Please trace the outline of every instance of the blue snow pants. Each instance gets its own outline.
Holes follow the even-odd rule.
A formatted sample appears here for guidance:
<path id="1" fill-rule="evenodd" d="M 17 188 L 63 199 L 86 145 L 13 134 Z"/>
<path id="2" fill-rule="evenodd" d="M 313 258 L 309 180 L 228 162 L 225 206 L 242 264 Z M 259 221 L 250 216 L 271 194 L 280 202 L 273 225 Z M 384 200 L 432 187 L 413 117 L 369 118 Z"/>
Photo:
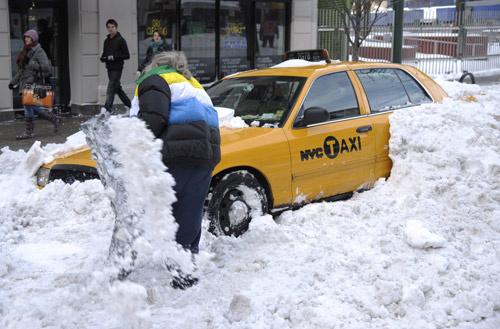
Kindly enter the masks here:
<path id="1" fill-rule="evenodd" d="M 174 187 L 176 194 L 177 201 L 173 204 L 173 215 L 179 226 L 176 236 L 176 241 L 186 249 L 190 249 L 192 253 L 198 253 L 201 234 L 201 230 L 203 214 L 204 202 L 209 190 L 213 170 L 199 166 L 191 165 L 168 164 L 168 171 L 174 178 L 176 183 Z"/>

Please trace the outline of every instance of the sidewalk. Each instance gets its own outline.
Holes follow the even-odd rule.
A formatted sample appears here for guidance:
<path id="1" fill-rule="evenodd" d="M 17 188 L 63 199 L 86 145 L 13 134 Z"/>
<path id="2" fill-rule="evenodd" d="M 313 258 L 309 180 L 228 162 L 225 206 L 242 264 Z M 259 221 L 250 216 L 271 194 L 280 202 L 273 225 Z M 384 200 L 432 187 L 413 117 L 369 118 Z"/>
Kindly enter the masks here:
<path id="1" fill-rule="evenodd" d="M 78 132 L 81 124 L 91 118 L 91 116 L 77 116 L 73 117 L 68 114 L 63 114 L 59 132 L 55 134 L 51 123 L 45 120 L 35 117 L 35 123 L 34 138 L 23 140 L 16 140 L 15 136 L 24 133 L 24 118 L 19 118 L 15 120 L 5 121 L 0 121 L 0 150 L 7 145 L 11 151 L 23 150 L 27 152 L 36 140 L 40 141 L 42 146 L 52 143 L 63 143 L 66 141 L 66 137 Z"/>
<path id="2" fill-rule="evenodd" d="M 500 84 L 500 75 L 490 75 L 488 76 L 475 76 L 476 84 L 481 85 L 485 85 Z"/>

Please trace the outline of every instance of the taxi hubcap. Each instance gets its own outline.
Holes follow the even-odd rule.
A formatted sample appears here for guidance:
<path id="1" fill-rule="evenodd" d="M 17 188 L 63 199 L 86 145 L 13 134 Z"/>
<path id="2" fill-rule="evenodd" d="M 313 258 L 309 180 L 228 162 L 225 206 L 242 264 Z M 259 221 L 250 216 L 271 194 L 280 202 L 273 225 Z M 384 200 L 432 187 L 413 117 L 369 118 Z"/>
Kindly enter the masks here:
<path id="1" fill-rule="evenodd" d="M 227 193 L 222 201 L 220 205 L 220 223 L 221 227 L 225 234 L 231 235 L 233 231 L 237 231 L 238 228 L 247 224 L 250 218 L 250 208 L 243 198 L 243 193 L 238 190 L 232 190 Z"/>
<path id="2" fill-rule="evenodd" d="M 231 205 L 228 213 L 231 226 L 236 226 L 242 224 L 244 221 L 248 216 L 249 210 L 248 205 L 244 202 L 240 200 L 239 200 L 237 201 L 236 201 Z"/>

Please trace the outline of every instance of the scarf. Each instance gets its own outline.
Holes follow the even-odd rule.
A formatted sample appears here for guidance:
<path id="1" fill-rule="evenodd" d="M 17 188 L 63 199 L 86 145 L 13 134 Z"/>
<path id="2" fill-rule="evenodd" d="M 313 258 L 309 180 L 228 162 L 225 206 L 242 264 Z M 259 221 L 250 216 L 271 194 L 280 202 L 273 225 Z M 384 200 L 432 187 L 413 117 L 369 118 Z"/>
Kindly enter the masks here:
<path id="1" fill-rule="evenodd" d="M 16 61 L 16 63 L 19 69 L 24 69 L 25 65 L 24 60 L 29 50 L 38 44 L 38 42 L 34 42 L 32 43 L 24 46 L 23 50 L 20 52 Z"/>
<path id="2" fill-rule="evenodd" d="M 167 73 L 171 73 L 176 72 L 181 74 L 169 66 L 167 65 L 163 65 L 161 66 L 155 67 L 151 69 L 151 70 L 144 74 L 138 79 L 135 81 L 136 85 L 138 85 L 144 80 L 149 77 L 153 75 L 158 75 Z"/>
<path id="3" fill-rule="evenodd" d="M 153 53 L 157 53 L 156 52 L 159 46 L 163 44 L 163 40 L 161 40 L 157 42 L 152 42 L 151 47 L 152 45 Z"/>

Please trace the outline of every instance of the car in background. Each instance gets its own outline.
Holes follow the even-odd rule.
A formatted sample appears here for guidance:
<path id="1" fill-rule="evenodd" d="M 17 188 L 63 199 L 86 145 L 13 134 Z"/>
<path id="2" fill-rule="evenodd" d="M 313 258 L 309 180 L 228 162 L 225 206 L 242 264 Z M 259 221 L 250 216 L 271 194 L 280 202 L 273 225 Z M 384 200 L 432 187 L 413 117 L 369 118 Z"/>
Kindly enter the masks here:
<path id="1" fill-rule="evenodd" d="M 206 214 L 210 222 L 210 231 L 216 234 L 239 235 L 245 231 L 253 217 L 318 200 L 341 198 L 357 190 L 369 188 L 380 178 L 389 176 L 392 164 L 389 154 L 389 114 L 424 103 L 438 102 L 447 96 L 444 90 L 428 76 L 412 66 L 391 63 L 331 62 L 323 50 L 286 53 L 285 59 L 293 58 L 273 67 L 243 72 L 226 77 L 212 85 L 207 91 L 215 107 L 234 110 L 234 115 L 246 123 L 239 127 L 220 127 L 222 159 L 215 169 L 206 203 Z M 40 168 L 37 181 L 41 187 L 56 178 L 71 182 L 76 179 L 95 178 L 97 173 L 89 149 L 63 156 Z M 298 58 L 315 58 L 321 62 L 306 61 Z"/>

